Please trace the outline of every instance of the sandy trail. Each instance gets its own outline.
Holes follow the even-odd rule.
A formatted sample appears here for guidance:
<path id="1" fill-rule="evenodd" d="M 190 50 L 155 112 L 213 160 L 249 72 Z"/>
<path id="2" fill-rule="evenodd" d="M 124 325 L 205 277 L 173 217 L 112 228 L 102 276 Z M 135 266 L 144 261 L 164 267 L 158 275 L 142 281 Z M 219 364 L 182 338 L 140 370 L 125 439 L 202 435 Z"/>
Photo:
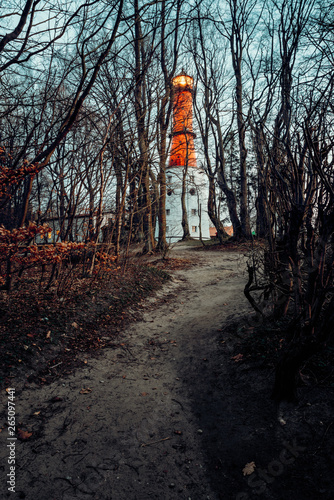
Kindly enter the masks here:
<path id="1" fill-rule="evenodd" d="M 185 270 L 172 271 L 173 279 L 152 297 L 143 301 L 143 320 L 130 325 L 115 342 L 125 344 L 105 350 L 96 358 L 87 357 L 87 366 L 65 379 L 61 379 L 48 386 L 26 388 L 16 397 L 17 426 L 33 433 L 29 440 L 16 443 L 16 494 L 10 497 L 32 500 L 52 500 L 93 499 L 108 500 L 184 499 L 197 500 L 221 498 L 211 477 L 211 469 L 217 467 L 215 454 L 217 423 L 228 410 L 224 405 L 223 379 L 226 368 L 223 357 L 217 356 L 218 332 L 228 317 L 242 315 L 250 309 L 243 295 L 245 280 L 245 260 L 239 253 L 195 252 L 179 247 L 173 250 L 173 256 L 198 259 L 197 265 Z M 3 473 L 7 473 L 6 446 L 2 441 L 0 461 Z M 3 499 L 11 495 L 5 487 Z M 227 479 L 222 472 L 221 481 Z M 222 432 L 230 432 L 227 426 Z"/>

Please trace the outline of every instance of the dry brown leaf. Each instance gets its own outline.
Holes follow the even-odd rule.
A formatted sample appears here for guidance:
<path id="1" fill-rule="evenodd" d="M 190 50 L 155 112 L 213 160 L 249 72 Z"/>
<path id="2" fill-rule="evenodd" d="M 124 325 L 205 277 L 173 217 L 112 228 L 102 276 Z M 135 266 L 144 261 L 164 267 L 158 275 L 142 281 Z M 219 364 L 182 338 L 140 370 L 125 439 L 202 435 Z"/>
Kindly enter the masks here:
<path id="1" fill-rule="evenodd" d="M 20 429 L 17 429 L 17 433 L 18 439 L 22 440 L 26 440 L 30 438 L 32 435 L 32 433 L 27 431 L 24 431 Z"/>
<path id="2" fill-rule="evenodd" d="M 249 475 L 251 475 L 254 471 L 256 467 L 255 462 L 253 461 L 251 462 L 246 464 L 242 472 L 244 476 Z"/>
<path id="3" fill-rule="evenodd" d="M 93 391 L 91 390 L 93 389 L 87 388 L 82 388 L 79 393 L 82 394 L 87 394 Z"/>
<path id="4" fill-rule="evenodd" d="M 147 392 L 143 392 L 142 391 L 141 396 L 146 396 L 149 394 Z"/>
<path id="5" fill-rule="evenodd" d="M 242 361 L 243 358 L 243 354 L 239 354 L 233 357 L 230 358 L 236 362 Z"/>

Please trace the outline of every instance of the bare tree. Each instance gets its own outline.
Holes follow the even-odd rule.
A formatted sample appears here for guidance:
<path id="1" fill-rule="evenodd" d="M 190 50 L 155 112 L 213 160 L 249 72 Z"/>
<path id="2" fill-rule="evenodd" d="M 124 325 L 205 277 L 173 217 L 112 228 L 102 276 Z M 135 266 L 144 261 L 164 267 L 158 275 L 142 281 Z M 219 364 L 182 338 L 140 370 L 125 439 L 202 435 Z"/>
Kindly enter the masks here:
<path id="1" fill-rule="evenodd" d="M 221 221 L 216 199 L 216 183 L 224 194 L 230 219 L 232 223 L 234 236 L 238 239 L 243 235 L 240 219 L 238 213 L 238 204 L 231 175 L 227 174 L 226 163 L 226 146 L 229 141 L 233 113 L 224 130 L 222 125 L 221 110 L 226 108 L 227 94 L 230 89 L 230 77 L 221 59 L 221 54 L 226 54 L 226 47 L 221 46 L 221 52 L 217 52 L 217 33 L 214 29 L 214 22 L 207 26 L 203 19 L 207 17 L 198 9 L 193 29 L 194 35 L 191 49 L 195 64 L 198 86 L 196 93 L 195 106 L 196 116 L 201 136 L 205 161 L 205 169 L 207 173 L 209 182 L 208 214 L 216 229 L 220 240 L 225 234 L 224 227 Z"/>
<path id="2" fill-rule="evenodd" d="M 300 368 L 310 356 L 324 348 L 331 339 L 333 324 L 333 265 L 334 259 L 332 240 L 334 232 L 332 172 L 334 139 L 332 131 L 333 113 L 330 104 L 333 97 L 333 78 L 324 69 L 324 59 L 320 57 L 314 66 L 306 70 L 298 50 L 309 30 L 314 2 L 301 0 L 300 2 L 283 2 L 274 6 L 279 10 L 279 28 L 278 32 L 281 63 L 279 70 L 279 103 L 275 119 L 264 134 L 264 127 L 261 133 L 266 145 L 265 150 L 270 167 L 267 199 L 273 223 L 269 235 L 268 251 L 265 256 L 264 273 L 266 294 L 272 296 L 274 317 L 285 320 L 285 330 L 281 332 L 286 344 L 277 367 L 273 396 L 277 400 L 287 399 L 292 401 L 296 396 L 296 385 Z M 307 73 L 310 80 L 305 84 L 301 84 L 301 76 Z M 263 315 L 263 305 L 258 306 L 258 312 Z"/>
<path id="3" fill-rule="evenodd" d="M 173 21 L 171 34 L 166 33 L 167 25 L 168 19 L 166 11 L 166 2 L 162 0 L 161 9 L 161 26 L 160 30 L 161 36 L 160 46 L 161 50 L 160 55 L 160 61 L 163 78 L 163 90 L 159 87 L 158 106 L 158 135 L 157 146 L 159 154 L 159 185 L 160 189 L 159 204 L 159 213 L 158 217 L 159 225 L 159 230 L 157 248 L 163 252 L 167 250 L 166 233 L 166 212 L 165 208 L 166 204 L 166 167 L 168 151 L 168 143 L 167 138 L 172 110 L 172 79 L 175 73 L 178 59 L 179 43 L 179 19 L 182 0 L 176 0 L 175 5 L 176 13 L 171 14 L 176 17 Z M 172 44 L 171 50 L 167 53 L 170 43 Z M 173 37 L 171 43 L 169 38 Z M 171 11 L 169 6 L 169 15 Z"/>
<path id="4" fill-rule="evenodd" d="M 247 169 L 247 156 L 248 152 L 246 144 L 246 136 L 247 116 L 244 111 L 244 92 L 243 65 L 244 51 L 251 41 L 261 16 L 261 10 L 259 14 L 256 9 L 257 2 L 253 0 L 239 1 L 241 0 L 227 0 L 230 17 L 226 20 L 222 19 L 219 23 L 216 24 L 219 31 L 229 42 L 235 81 L 235 91 L 236 113 L 238 136 L 239 141 L 240 167 L 239 173 L 240 177 L 240 193 L 239 197 L 241 230 L 244 237 L 251 237 L 251 232 L 248 202 Z"/>
<path id="5" fill-rule="evenodd" d="M 27 149 L 27 145 L 31 142 L 34 128 L 27 130 L 25 145 L 18 150 L 16 157 L 16 164 L 10 169 L 6 169 L 6 180 L 4 184 L 13 186 L 9 193 L 2 192 L 2 204 L 7 203 L 21 181 L 28 176 L 30 178 L 25 197 L 24 209 L 20 223 L 25 221 L 33 177 L 47 165 L 56 149 L 64 139 L 74 125 L 85 100 L 89 94 L 95 82 L 101 66 L 108 56 L 115 41 L 120 25 L 123 12 L 123 1 L 110 5 L 110 9 L 100 19 L 101 9 L 96 1 L 83 3 L 64 19 L 61 8 L 57 11 L 62 20 L 60 29 L 57 23 L 50 23 L 55 27 L 51 36 L 43 28 L 48 25 L 48 20 L 43 19 L 41 27 L 36 9 L 38 5 L 42 5 L 41 1 L 32 2 L 28 0 L 23 8 L 18 24 L 0 39 L 0 52 L 2 73 L 12 68 L 18 71 L 26 72 L 25 64 L 37 59 L 42 52 L 51 56 L 55 41 L 71 30 L 77 30 L 76 49 L 75 59 L 66 67 L 65 76 L 68 77 L 72 73 L 71 65 L 76 69 L 78 62 L 80 66 L 78 82 L 72 93 L 73 97 L 66 110 L 56 117 L 52 117 L 44 131 L 44 137 L 39 140 L 40 146 L 38 152 Z M 37 75 L 27 79 L 28 85 L 32 85 L 38 80 L 38 66 L 33 70 L 31 62 L 31 72 L 37 71 Z M 107 26 L 110 31 L 104 33 L 99 42 L 99 47 L 92 42 L 99 37 Z M 91 21 L 89 30 L 87 26 L 87 20 Z M 22 166 L 23 158 L 29 160 Z M 66 85 L 66 77 L 61 85 Z M 38 38 L 40 47 L 35 44 Z M 8 15 L 10 20 L 12 14 L 10 11 Z"/>

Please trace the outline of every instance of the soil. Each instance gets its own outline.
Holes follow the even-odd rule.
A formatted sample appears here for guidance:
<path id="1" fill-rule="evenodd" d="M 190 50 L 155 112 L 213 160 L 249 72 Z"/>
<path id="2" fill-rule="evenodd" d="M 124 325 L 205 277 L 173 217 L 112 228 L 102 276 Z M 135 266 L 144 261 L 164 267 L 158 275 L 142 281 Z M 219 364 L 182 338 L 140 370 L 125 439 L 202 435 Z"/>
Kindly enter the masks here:
<path id="1" fill-rule="evenodd" d="M 140 302 L 141 320 L 132 322 L 98 354 L 87 351 L 80 354 L 83 367 L 41 386 L 37 381 L 22 383 L 21 379 L 11 379 L 11 386 L 18 388 L 15 394 L 16 427 L 15 456 L 15 493 L 8 491 L 9 457 L 7 418 L 7 392 L 1 391 L 1 426 L 0 442 L 1 498 L 24 498 L 28 500 L 65 500 L 84 499 L 117 500 L 175 499 L 188 500 L 237 500 L 256 499 L 281 500 L 334 499 L 333 473 L 334 451 L 333 388 L 329 379 L 307 382 L 298 389 L 299 404 L 277 406 L 269 399 L 274 377 L 274 364 L 261 347 L 261 338 L 254 339 L 255 331 L 251 308 L 243 293 L 246 280 L 246 257 L 239 250 L 203 252 L 178 244 L 171 254 L 190 264 L 170 271 L 173 279 L 166 282 L 160 290 Z M 250 339 L 260 349 L 249 350 Z M 108 337 L 107 327 L 104 323 L 103 336 Z"/>

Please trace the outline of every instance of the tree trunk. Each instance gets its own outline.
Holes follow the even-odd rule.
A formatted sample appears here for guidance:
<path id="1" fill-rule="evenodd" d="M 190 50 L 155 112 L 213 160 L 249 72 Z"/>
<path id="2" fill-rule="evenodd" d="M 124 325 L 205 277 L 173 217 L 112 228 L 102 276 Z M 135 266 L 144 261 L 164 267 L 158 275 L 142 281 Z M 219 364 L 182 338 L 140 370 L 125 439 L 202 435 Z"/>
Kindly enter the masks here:
<path id="1" fill-rule="evenodd" d="M 150 186 L 149 171 L 147 165 L 143 185 L 144 212 L 143 220 L 144 242 L 145 242 L 144 246 L 143 253 L 148 253 L 152 251 L 154 247 L 154 239 L 152 221 L 152 211 L 150 191 Z"/>
<path id="2" fill-rule="evenodd" d="M 230 2 L 230 10 L 232 18 L 232 25 L 230 37 L 230 43 L 233 67 L 236 85 L 236 100 L 237 120 L 238 136 L 239 140 L 240 184 L 239 207 L 240 219 L 242 233 L 244 237 L 249 238 L 251 234 L 248 206 L 247 166 L 246 162 L 247 154 L 247 150 L 245 140 L 245 120 L 243 112 L 243 91 L 242 70 L 243 50 L 244 46 L 245 26 L 245 13 L 242 9 L 247 7 L 242 7 L 234 0 Z"/>
<path id="3" fill-rule="evenodd" d="M 320 345 L 313 341 L 309 341 L 308 343 L 297 343 L 290 345 L 279 361 L 276 367 L 274 387 L 272 393 L 271 398 L 278 402 L 282 401 L 295 402 L 297 401 L 297 386 L 299 378 L 299 371 L 301 367 L 310 357 L 320 350 Z"/>
<path id="4" fill-rule="evenodd" d="M 25 224 L 28 212 L 30 196 L 31 194 L 33 183 L 33 177 L 31 174 L 29 178 L 27 185 L 25 182 L 24 197 L 24 201 L 22 211 L 22 215 L 21 220 L 19 224 L 20 227 L 24 225 Z"/>
<path id="5" fill-rule="evenodd" d="M 166 204 L 166 180 L 165 167 L 160 163 L 159 181 L 160 189 L 160 194 L 158 204 L 159 204 L 158 209 L 158 221 L 159 229 L 157 249 L 164 253 L 167 250 L 168 246 L 166 239 L 166 208 L 165 210 Z"/>
<path id="6" fill-rule="evenodd" d="M 139 162 L 144 205 L 143 220 L 144 244 L 143 252 L 147 253 L 152 251 L 154 247 L 154 239 L 152 223 L 152 211 L 150 190 L 148 146 L 148 129 L 145 120 L 148 108 L 146 100 L 146 94 L 145 77 L 148 66 L 145 60 L 146 56 L 141 25 L 141 20 L 138 0 L 135 0 L 134 4 L 135 12 L 135 61 L 136 59 L 135 74 L 136 83 L 135 88 L 135 107 L 137 126 L 138 143 L 140 154 L 140 158 Z"/>
<path id="7" fill-rule="evenodd" d="M 157 225 L 159 208 L 159 190 L 158 183 L 153 171 L 150 168 L 150 176 L 153 187 L 153 191 L 152 210 L 152 235 L 154 244 L 155 246 L 155 234 Z"/>
<path id="8" fill-rule="evenodd" d="M 217 235 L 219 239 L 220 243 L 222 243 L 224 238 L 228 236 L 225 230 L 223 225 L 220 220 L 219 215 L 217 212 L 216 201 L 215 184 L 215 180 L 213 176 L 209 175 L 209 185 L 208 208 L 208 214 L 217 231 Z"/>
<path id="9" fill-rule="evenodd" d="M 212 115 L 211 118 L 212 121 L 216 127 L 218 135 L 216 147 L 217 159 L 219 165 L 218 172 L 217 181 L 222 191 L 225 195 L 230 218 L 233 228 L 233 234 L 234 238 L 239 239 L 243 236 L 242 226 L 238 215 L 237 206 L 237 202 L 235 194 L 233 190 L 229 187 L 226 179 L 225 170 L 225 152 L 223 136 L 218 111 L 215 119 Z"/>
<path id="10" fill-rule="evenodd" d="M 186 166 L 183 171 L 182 184 L 181 202 L 182 214 L 182 221 L 183 235 L 182 240 L 186 240 L 190 238 L 189 226 L 188 221 L 188 216 L 186 206 L 186 180 L 188 167 Z"/>

